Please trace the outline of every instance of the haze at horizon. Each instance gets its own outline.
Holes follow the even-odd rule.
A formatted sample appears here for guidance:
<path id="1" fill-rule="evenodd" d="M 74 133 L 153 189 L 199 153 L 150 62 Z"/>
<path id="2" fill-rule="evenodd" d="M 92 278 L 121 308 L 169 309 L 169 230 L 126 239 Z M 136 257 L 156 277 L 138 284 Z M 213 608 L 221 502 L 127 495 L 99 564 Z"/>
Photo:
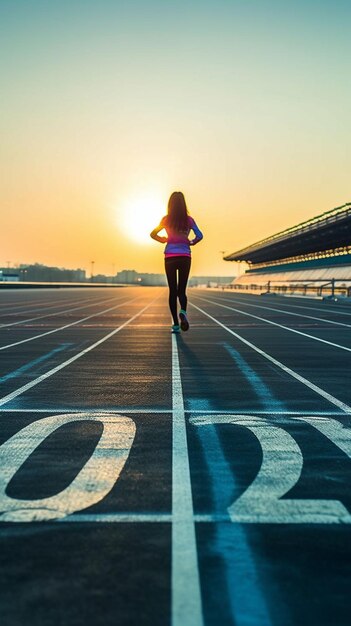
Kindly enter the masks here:
<path id="1" fill-rule="evenodd" d="M 141 214 L 163 217 L 169 193 L 178 188 L 184 192 L 190 210 L 206 237 L 194 250 L 193 274 L 234 274 L 233 264 L 222 262 L 220 250 L 232 251 L 351 200 L 349 191 L 350 153 L 351 66 L 348 41 L 351 7 L 346 1 L 281 2 L 261 0 L 244 3 L 226 0 L 171 4 L 159 1 L 126 3 L 112 0 L 63 2 L 0 0 L 2 145 L 0 155 L 3 242 L 0 264 L 41 262 L 50 265 L 89 268 L 93 258 L 96 272 L 110 274 L 114 263 L 116 270 L 128 267 L 151 272 L 162 272 L 162 246 L 139 236 L 150 231 Z M 127 221 L 135 209 L 138 222 Z"/>

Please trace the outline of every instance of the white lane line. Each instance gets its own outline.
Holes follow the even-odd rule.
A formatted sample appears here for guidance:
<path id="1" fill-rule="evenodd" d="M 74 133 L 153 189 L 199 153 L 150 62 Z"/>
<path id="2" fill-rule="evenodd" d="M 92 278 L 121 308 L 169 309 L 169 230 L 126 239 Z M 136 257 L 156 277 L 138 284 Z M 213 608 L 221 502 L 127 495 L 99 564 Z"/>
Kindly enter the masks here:
<path id="1" fill-rule="evenodd" d="M 124 328 L 138 317 L 154 303 L 153 301 L 124 323 L 87 348 L 83 350 L 69 359 L 28 383 L 22 386 L 13 392 L 0 398 L 0 407 L 22 394 L 26 391 L 42 382 L 86 354 L 113 336 Z"/>
<path id="2" fill-rule="evenodd" d="M 248 303 L 241 301 L 237 301 L 232 299 L 226 298 L 226 302 L 231 302 L 245 306 L 263 309 L 275 312 L 279 312 L 287 315 L 309 319 L 316 320 L 325 323 L 344 327 L 351 328 L 351 324 L 344 323 L 326 319 L 314 316 L 288 311 L 282 309 L 266 306 Z M 211 300 L 214 304 L 216 302 Z"/>
<path id="3" fill-rule="evenodd" d="M 129 304 L 137 299 L 136 297 L 131 300 L 122 302 L 121 304 L 114 306 L 99 312 L 86 317 L 80 319 L 76 321 L 43 333 L 9 344 L 0 347 L 0 351 L 31 341 L 41 338 L 41 337 L 49 335 L 86 321 L 90 319 L 104 314 L 115 309 L 119 308 L 125 304 Z"/>
<path id="4" fill-rule="evenodd" d="M 271 362 L 285 372 L 319 395 L 331 403 L 340 408 L 343 412 L 350 413 L 351 411 L 351 407 L 345 403 L 339 400 L 313 383 L 265 352 L 252 343 L 245 339 L 208 313 L 196 305 L 191 302 L 191 306 L 198 310 L 240 341 Z"/>
<path id="5" fill-rule="evenodd" d="M 76 407 L 72 408 L 62 407 L 34 408 L 8 408 L 0 407 L 0 413 L 69 413 L 84 412 L 88 411 L 92 413 L 109 413 L 145 414 L 149 413 L 162 414 L 172 414 L 174 410 L 159 408 L 147 407 L 143 407 L 135 409 L 131 409 L 123 407 L 114 407 L 114 409 L 106 409 L 86 407 Z M 205 409 L 189 409 L 184 411 L 185 414 L 218 415 L 232 415 L 234 412 L 238 415 L 256 415 L 309 416 L 314 417 L 318 420 L 323 420 L 330 416 L 334 416 L 345 417 L 345 412 L 329 411 L 310 411 L 266 410 L 246 410 L 238 411 L 235 406 L 231 409 L 216 409 L 211 410 Z M 351 413 L 348 414 L 351 418 Z"/>
<path id="6" fill-rule="evenodd" d="M 239 413 L 225 414 L 220 413 L 212 414 L 205 414 L 201 415 L 191 416 L 189 420 L 190 424 L 197 426 L 218 425 L 231 424 L 249 427 L 276 425 L 280 426 L 283 420 L 271 420 L 269 414 L 264 415 Z M 311 422 L 318 421 L 329 422 L 329 413 L 326 414 L 320 414 L 314 418 L 311 416 Z M 308 419 L 310 417 L 303 415 L 299 416 L 290 416 L 289 422 L 291 425 L 295 425 L 306 417 Z M 345 413 L 339 413 L 338 417 L 345 417 Z"/>
<path id="7" fill-rule="evenodd" d="M 172 529 L 172 626 L 203 626 L 201 594 L 194 521 L 191 483 L 184 406 L 176 335 L 172 335 L 172 397 L 173 419 L 172 462 L 172 514 L 173 518 Z"/>
<path id="8" fill-rule="evenodd" d="M 74 514 L 54 521 L 62 523 L 95 523 L 97 522 L 108 523 L 168 523 L 172 522 L 172 515 L 168 513 L 105 513 L 99 513 L 95 514 Z"/>
<path id="9" fill-rule="evenodd" d="M 351 348 L 325 340 L 301 331 L 296 330 L 273 321 L 265 318 L 248 313 L 230 306 L 226 305 L 204 298 L 197 296 L 197 299 L 208 302 L 217 306 L 231 310 L 236 312 L 242 315 L 250 317 L 264 322 L 265 323 L 275 326 L 288 331 L 308 338 L 346 351 L 351 352 Z"/>
<path id="10" fill-rule="evenodd" d="M 84 308 L 90 308 L 98 304 L 104 304 L 111 301 L 116 299 L 114 298 L 109 298 L 99 303 L 95 302 L 91 304 L 84 304 L 73 308 L 56 311 L 48 314 L 37 316 L 23 320 L 20 320 L 12 323 L 0 324 L 0 330 L 6 328 L 27 323 L 27 322 L 42 319 L 49 317 L 61 315 L 70 312 Z M 89 302 L 90 300 L 86 301 Z"/>
<path id="11" fill-rule="evenodd" d="M 36 408 L 31 409 L 27 408 L 20 409 L 18 408 L 0 408 L 0 412 L 6 413 L 10 412 L 11 413 L 76 413 L 89 411 L 89 413 L 110 414 L 118 414 L 122 412 L 130 414 L 144 414 L 149 413 L 154 414 L 171 414 L 174 412 L 169 409 L 143 407 L 136 409 L 131 409 L 122 407 L 118 408 L 114 407 L 113 409 L 106 409 L 86 407 L 64 408 L 60 407 Z M 308 415 L 308 412 L 303 412 L 303 415 Z M 198 412 L 204 413 L 204 411 L 200 411 Z M 218 412 L 223 413 L 223 410 Z M 318 415 L 320 415 L 319 411 Z"/>
<path id="12" fill-rule="evenodd" d="M 172 516 L 167 514 L 126 514 L 120 513 L 100 514 L 76 514 L 59 519 L 49 520 L 45 522 L 46 526 L 50 522 L 55 524 L 58 523 L 78 523 L 82 524 L 87 523 L 148 523 L 172 523 Z M 193 519 L 195 523 L 206 524 L 216 524 L 220 523 L 230 525 L 232 535 L 233 527 L 233 523 L 226 514 L 196 514 Z M 0 536 L 12 535 L 17 526 L 13 527 L 7 526 L 6 530 L 1 528 L 2 521 L 0 519 Z M 43 525 L 42 521 L 32 520 L 31 524 Z M 334 520 L 329 520 L 328 524 L 334 524 Z M 320 524 L 320 521 L 309 523 Z M 235 526 L 240 528 L 240 523 Z"/>

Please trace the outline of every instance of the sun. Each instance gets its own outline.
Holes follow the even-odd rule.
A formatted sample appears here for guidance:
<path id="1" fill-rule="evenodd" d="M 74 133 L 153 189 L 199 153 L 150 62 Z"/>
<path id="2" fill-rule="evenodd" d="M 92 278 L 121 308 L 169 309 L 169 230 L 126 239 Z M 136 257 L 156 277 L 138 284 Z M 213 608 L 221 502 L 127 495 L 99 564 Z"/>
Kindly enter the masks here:
<path id="1" fill-rule="evenodd" d="M 162 217 L 166 212 L 164 200 L 161 196 L 156 193 L 151 192 L 138 195 L 129 199 L 125 203 L 122 208 L 122 227 L 127 236 L 136 241 L 143 244 L 153 243 L 150 237 L 150 231 L 158 225 Z"/>

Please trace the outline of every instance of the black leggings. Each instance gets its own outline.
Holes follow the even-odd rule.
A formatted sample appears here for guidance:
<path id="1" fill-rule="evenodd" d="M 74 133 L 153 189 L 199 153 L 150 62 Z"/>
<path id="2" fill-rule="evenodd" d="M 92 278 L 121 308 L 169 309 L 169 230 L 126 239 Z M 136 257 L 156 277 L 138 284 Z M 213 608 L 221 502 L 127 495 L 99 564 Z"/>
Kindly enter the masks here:
<path id="1" fill-rule="evenodd" d="M 186 289 L 191 263 L 191 257 L 185 256 L 176 256 L 172 257 L 165 258 L 165 268 L 169 289 L 169 305 L 174 324 L 177 325 L 179 324 L 177 309 L 177 296 L 179 299 L 180 305 L 182 310 L 186 311 L 187 304 Z"/>

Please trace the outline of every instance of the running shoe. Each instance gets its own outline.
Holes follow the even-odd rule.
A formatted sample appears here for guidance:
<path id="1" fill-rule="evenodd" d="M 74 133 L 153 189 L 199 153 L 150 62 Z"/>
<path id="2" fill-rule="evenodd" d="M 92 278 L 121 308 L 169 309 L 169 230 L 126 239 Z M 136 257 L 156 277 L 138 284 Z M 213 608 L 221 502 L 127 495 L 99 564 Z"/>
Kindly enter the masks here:
<path id="1" fill-rule="evenodd" d="M 180 332 L 180 326 L 178 325 L 172 325 L 171 330 L 172 333 L 175 334 L 179 334 Z"/>
<path id="2" fill-rule="evenodd" d="M 179 314 L 180 319 L 181 321 L 180 326 L 182 331 L 187 331 L 189 328 L 189 323 L 187 318 L 186 311 L 182 310 L 181 310 Z"/>

